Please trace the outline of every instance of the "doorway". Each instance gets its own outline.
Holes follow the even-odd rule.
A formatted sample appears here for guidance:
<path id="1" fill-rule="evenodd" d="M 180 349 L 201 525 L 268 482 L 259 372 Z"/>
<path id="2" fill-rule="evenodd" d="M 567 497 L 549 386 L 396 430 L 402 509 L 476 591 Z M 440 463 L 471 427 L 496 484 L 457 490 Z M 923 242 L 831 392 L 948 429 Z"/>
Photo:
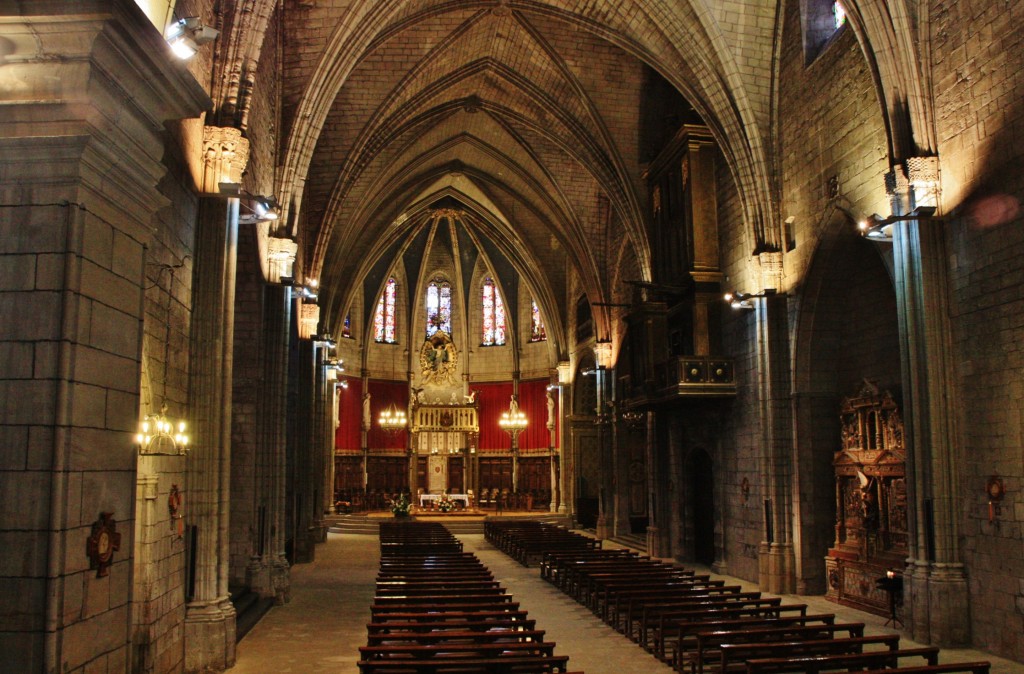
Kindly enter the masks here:
<path id="1" fill-rule="evenodd" d="M 710 566 L 715 560 L 715 534 L 714 473 L 712 459 L 704 449 L 696 449 L 691 453 L 688 472 L 689 477 L 690 511 L 692 515 L 693 547 L 693 557 L 696 562 Z"/>

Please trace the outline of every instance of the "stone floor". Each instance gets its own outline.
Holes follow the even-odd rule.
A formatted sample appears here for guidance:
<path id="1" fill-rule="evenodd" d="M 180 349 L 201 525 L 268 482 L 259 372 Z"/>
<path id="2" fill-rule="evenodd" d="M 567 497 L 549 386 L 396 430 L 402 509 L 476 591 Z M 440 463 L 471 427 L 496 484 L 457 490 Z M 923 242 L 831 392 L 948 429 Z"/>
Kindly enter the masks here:
<path id="1" fill-rule="evenodd" d="M 292 567 L 292 599 L 288 605 L 274 608 L 238 646 L 238 658 L 232 674 L 267 673 L 357 672 L 358 646 L 364 645 L 378 562 L 377 536 L 350 534 L 330 534 L 327 543 L 317 548 L 315 563 Z M 536 568 L 524 568 L 488 544 L 480 534 L 460 536 L 467 550 L 473 551 L 537 622 L 537 628 L 546 630 L 548 639 L 557 642 L 556 653 L 570 656 L 570 670 L 596 674 L 668 674 L 672 670 L 596 618 L 592 613 L 541 579 Z M 869 634 L 888 632 L 883 618 L 839 606 L 818 597 L 791 597 L 810 606 L 809 612 L 834 612 L 845 620 L 867 622 Z M 992 661 L 992 674 L 1022 673 L 1024 666 L 976 651 L 944 649 L 940 662 Z"/>

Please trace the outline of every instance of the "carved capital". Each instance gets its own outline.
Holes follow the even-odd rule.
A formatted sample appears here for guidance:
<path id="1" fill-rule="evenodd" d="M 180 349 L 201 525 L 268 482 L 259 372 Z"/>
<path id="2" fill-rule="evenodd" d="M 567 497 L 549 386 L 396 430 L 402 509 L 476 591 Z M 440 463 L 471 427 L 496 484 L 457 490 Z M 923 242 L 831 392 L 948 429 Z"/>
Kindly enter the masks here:
<path id="1" fill-rule="evenodd" d="M 763 252 L 758 254 L 758 260 L 760 268 L 761 282 L 761 290 L 770 289 L 778 290 L 782 287 L 784 271 L 783 260 L 783 254 L 780 250 L 771 252 Z"/>
<path id="2" fill-rule="evenodd" d="M 940 183 L 940 170 L 938 157 L 934 156 L 926 157 L 912 157 L 906 160 L 906 171 L 909 184 L 911 200 L 911 208 L 915 209 L 921 207 L 938 208 L 938 198 L 941 190 Z"/>
<path id="3" fill-rule="evenodd" d="M 299 304 L 298 329 L 300 338 L 305 339 L 309 339 L 316 333 L 319 320 L 320 307 L 315 304 L 303 302 Z"/>
<path id="4" fill-rule="evenodd" d="M 281 283 L 282 277 L 292 278 L 293 274 L 293 267 L 297 252 L 297 243 L 289 238 L 282 238 L 270 236 L 267 240 L 268 281 L 272 283 Z"/>
<path id="5" fill-rule="evenodd" d="M 220 194 L 219 183 L 240 183 L 249 158 L 249 140 L 243 137 L 241 130 L 231 127 L 204 126 L 202 155 L 203 161 L 202 182 L 199 190 L 205 194 Z"/>

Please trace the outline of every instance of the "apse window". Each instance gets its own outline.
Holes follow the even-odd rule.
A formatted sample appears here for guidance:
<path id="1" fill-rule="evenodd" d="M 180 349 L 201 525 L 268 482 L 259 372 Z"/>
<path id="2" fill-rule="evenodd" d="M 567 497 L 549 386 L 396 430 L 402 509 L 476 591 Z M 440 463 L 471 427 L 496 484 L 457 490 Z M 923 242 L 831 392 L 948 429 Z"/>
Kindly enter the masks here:
<path id="1" fill-rule="evenodd" d="M 426 315 L 426 334 L 428 338 L 440 330 L 451 336 L 451 286 L 446 280 L 436 279 L 428 285 L 425 299 Z"/>
<path id="2" fill-rule="evenodd" d="M 849 24 L 849 18 L 843 0 L 801 0 L 801 8 L 805 19 L 802 21 L 805 59 L 805 64 L 809 65 L 817 59 L 838 36 L 844 33 L 844 28 Z"/>
<path id="3" fill-rule="evenodd" d="M 375 342 L 393 344 L 397 342 L 396 333 L 396 308 L 397 284 L 394 278 L 389 278 L 378 302 L 374 320 Z"/>
<path id="4" fill-rule="evenodd" d="M 535 300 L 531 301 L 531 333 L 530 342 L 539 342 L 546 341 L 546 332 L 539 308 Z"/>
<path id="5" fill-rule="evenodd" d="M 506 330 L 505 309 L 498 289 L 493 279 L 488 277 L 484 282 L 482 290 L 483 335 L 482 346 L 500 346 L 506 344 Z"/>
<path id="6" fill-rule="evenodd" d="M 845 25 L 847 20 L 847 16 L 846 11 L 841 2 L 837 0 L 832 3 L 833 27 L 837 31 Z"/>

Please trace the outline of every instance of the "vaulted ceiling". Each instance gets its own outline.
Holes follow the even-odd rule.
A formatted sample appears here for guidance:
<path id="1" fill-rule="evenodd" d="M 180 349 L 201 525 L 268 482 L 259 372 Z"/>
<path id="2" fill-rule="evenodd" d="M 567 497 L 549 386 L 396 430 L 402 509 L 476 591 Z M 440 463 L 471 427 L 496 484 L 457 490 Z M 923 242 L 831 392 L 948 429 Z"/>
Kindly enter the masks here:
<path id="1" fill-rule="evenodd" d="M 643 59 L 657 48 L 655 62 L 680 60 L 665 31 L 681 32 L 684 8 L 663 9 L 649 2 L 642 15 L 606 8 L 600 12 L 548 3 L 490 2 L 409 2 L 393 4 L 387 21 L 380 20 L 388 3 L 378 3 L 379 13 L 329 12 L 312 5 L 285 14 L 285 61 L 309 51 L 318 67 L 298 74 L 309 80 L 286 82 L 286 105 L 294 105 L 284 175 L 296 178 L 280 188 L 292 206 L 306 270 L 321 279 L 321 316 L 330 323 L 341 321 L 370 270 L 380 268 L 382 259 L 408 247 L 395 243 L 415 233 L 425 211 L 443 195 L 455 200 L 480 227 L 476 230 L 530 282 L 552 317 L 568 315 L 567 283 L 572 278 L 594 303 L 621 301 L 630 290 L 624 280 L 650 280 L 650 254 L 644 215 L 647 197 L 642 173 L 655 145 L 683 121 L 701 121 L 700 112 L 678 93 L 700 80 L 695 74 L 685 88 L 671 85 Z M 683 49 L 708 40 L 690 29 Z M 329 19 L 343 22 L 331 31 L 310 31 Z"/>
<path id="2" fill-rule="evenodd" d="M 300 246 L 299 264 L 307 275 L 321 277 L 323 317 L 336 329 L 369 269 L 413 231 L 412 223 L 442 195 L 455 199 L 481 226 L 480 231 L 528 280 L 548 306 L 564 317 L 571 283 L 596 303 L 620 301 L 625 279 L 651 280 L 651 252 L 645 225 L 647 199 L 643 174 L 662 133 L 651 126 L 701 119 L 712 130 L 738 191 L 748 252 L 772 249 L 780 244 L 772 129 L 780 23 L 778 0 L 337 0 L 223 0 L 217 11 L 229 45 L 214 68 L 213 91 L 221 124 L 245 127 L 257 70 L 270 44 L 280 69 L 281 128 L 275 130 L 277 154 L 273 191 L 281 198 Z M 893 159 L 929 144 L 930 109 L 918 107 L 913 92 L 928 83 L 918 80 L 909 0 L 847 0 L 853 28 L 879 82 L 880 103 L 890 120 Z M 271 25 L 280 39 L 263 40 Z M 596 313 L 598 331 L 609 316 Z"/>

